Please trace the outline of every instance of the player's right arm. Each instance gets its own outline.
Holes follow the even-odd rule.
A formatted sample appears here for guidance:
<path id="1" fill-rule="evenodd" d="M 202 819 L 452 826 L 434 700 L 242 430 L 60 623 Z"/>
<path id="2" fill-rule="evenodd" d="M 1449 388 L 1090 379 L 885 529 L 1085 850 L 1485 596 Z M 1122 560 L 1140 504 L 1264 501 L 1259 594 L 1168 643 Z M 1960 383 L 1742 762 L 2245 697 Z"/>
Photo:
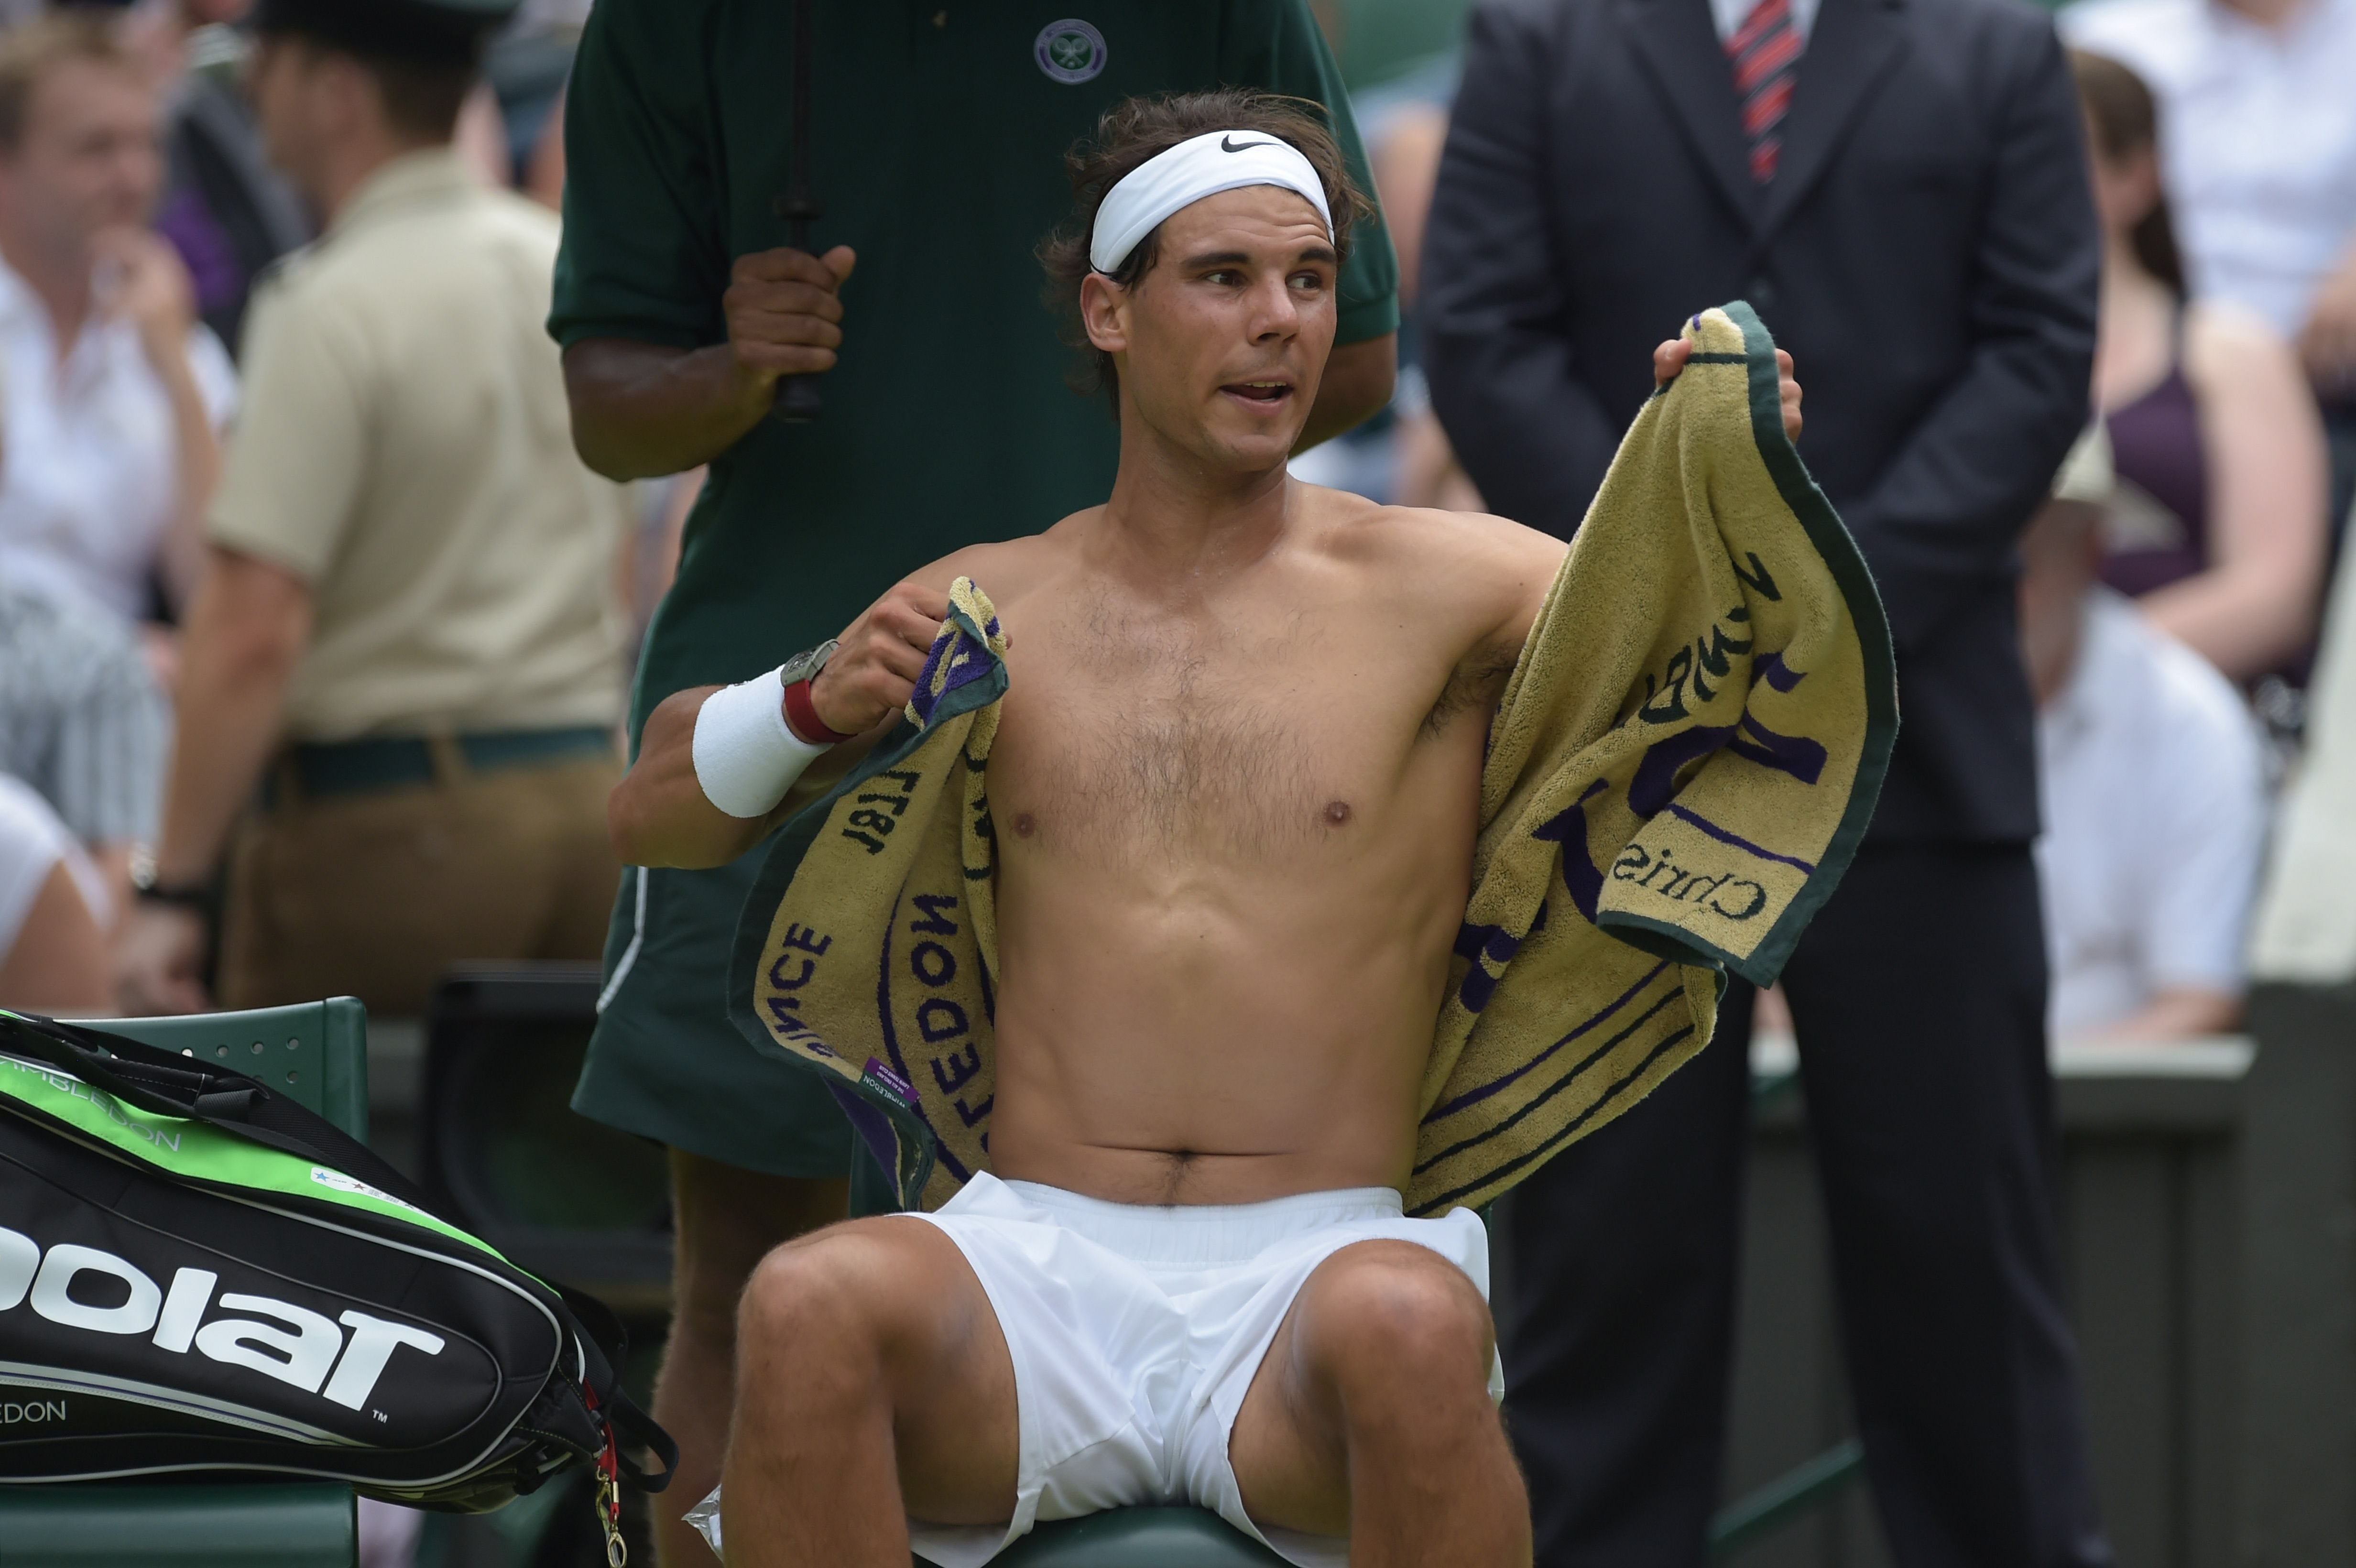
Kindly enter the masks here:
<path id="1" fill-rule="evenodd" d="M 991 546 L 958 551 L 895 585 L 840 635 L 838 648 L 809 689 L 819 720 L 833 731 L 852 736 L 811 763 L 773 809 L 759 816 L 734 816 L 713 804 L 696 771 L 693 751 L 697 720 L 704 703 L 723 688 L 709 686 L 683 689 L 666 699 L 648 716 L 636 762 L 608 799 L 609 833 L 625 864 L 696 869 L 723 865 L 745 853 L 777 826 L 825 792 L 888 731 L 908 701 L 948 608 L 948 586 L 987 556 Z"/>

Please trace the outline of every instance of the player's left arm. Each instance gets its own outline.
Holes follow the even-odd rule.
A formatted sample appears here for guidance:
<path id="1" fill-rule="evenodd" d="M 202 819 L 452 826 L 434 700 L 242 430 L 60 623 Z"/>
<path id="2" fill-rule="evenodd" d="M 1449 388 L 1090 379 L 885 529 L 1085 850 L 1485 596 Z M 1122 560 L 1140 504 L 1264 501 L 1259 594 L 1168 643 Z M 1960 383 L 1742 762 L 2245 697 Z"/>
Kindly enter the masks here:
<path id="1" fill-rule="evenodd" d="M 1467 666 L 1511 668 L 1542 610 L 1568 547 L 1548 536 L 1501 518 L 1466 519 L 1479 528 L 1475 555 L 1496 587 L 1500 607 L 1497 620 L 1467 657 Z M 1802 393 L 1789 352 L 1777 349 L 1782 418 L 1787 437 L 1796 442 L 1802 431 Z M 1694 348 L 1690 342 L 1679 337 L 1660 343 L 1654 354 L 1656 387 L 1665 386 L 1681 372 Z"/>

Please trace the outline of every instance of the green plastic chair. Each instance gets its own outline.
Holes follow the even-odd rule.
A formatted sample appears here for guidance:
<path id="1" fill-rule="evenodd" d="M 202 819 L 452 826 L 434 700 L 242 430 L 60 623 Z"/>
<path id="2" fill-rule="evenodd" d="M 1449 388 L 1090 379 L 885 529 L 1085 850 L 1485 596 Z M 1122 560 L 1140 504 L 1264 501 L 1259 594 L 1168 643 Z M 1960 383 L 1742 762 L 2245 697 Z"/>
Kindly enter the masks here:
<path id="1" fill-rule="evenodd" d="M 1207 1510 L 1187 1506 L 1128 1508 L 1040 1526 L 996 1562 L 992 1568 L 1283 1568 L 1284 1560 Z"/>
<path id="2" fill-rule="evenodd" d="M 0 1488 L 0 1561 L 12 1568 L 352 1568 L 358 1558 L 354 1488 L 337 1482 L 177 1484 L 121 1483 Z M 346 1133 L 365 1139 L 368 1130 L 366 1011 L 358 999 L 343 997 L 279 1008 L 173 1018 L 85 1020 L 156 1047 L 232 1066 L 331 1120 Z"/>

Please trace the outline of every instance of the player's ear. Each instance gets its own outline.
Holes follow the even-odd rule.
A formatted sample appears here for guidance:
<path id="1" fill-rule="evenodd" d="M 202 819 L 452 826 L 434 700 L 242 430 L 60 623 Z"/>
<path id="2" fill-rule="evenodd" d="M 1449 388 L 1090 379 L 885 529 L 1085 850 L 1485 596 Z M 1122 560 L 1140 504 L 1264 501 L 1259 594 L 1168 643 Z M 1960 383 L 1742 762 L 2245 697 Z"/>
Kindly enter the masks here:
<path id="1" fill-rule="evenodd" d="M 1127 350 L 1130 292 L 1100 272 L 1090 272 L 1081 280 L 1079 298 L 1080 320 L 1092 347 L 1109 353 L 1119 353 Z"/>

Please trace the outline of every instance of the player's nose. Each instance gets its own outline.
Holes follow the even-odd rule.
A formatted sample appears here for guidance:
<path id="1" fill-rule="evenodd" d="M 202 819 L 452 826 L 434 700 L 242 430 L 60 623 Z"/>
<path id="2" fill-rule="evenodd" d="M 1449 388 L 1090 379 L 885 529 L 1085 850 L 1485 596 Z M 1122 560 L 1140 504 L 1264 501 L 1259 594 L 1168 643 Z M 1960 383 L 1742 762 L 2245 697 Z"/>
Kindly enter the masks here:
<path id="1" fill-rule="evenodd" d="M 1300 330 L 1301 317 L 1300 302 L 1286 279 L 1280 276 L 1264 282 L 1251 291 L 1251 331 L 1255 340 L 1292 336 Z"/>

